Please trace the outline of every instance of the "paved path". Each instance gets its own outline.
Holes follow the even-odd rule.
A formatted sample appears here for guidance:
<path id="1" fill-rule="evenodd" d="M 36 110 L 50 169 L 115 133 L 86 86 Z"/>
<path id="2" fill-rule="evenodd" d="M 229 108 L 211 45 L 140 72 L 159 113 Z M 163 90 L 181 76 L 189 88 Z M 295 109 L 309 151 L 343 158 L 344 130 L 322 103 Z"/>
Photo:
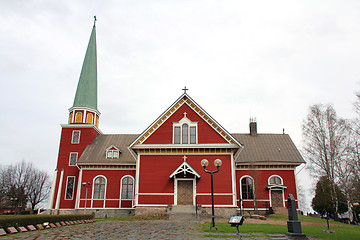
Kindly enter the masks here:
<path id="1" fill-rule="evenodd" d="M 238 239 L 236 235 L 231 233 L 225 234 L 204 233 L 198 232 L 202 224 L 196 221 L 185 221 L 181 222 L 165 220 L 148 220 L 146 221 L 100 221 L 93 223 L 61 227 L 57 228 L 11 235 L 0 237 L 0 240 L 13 239 L 26 239 L 41 240 L 50 239 L 95 240 L 128 239 L 199 239 L 201 238 L 206 240 L 210 239 L 214 239 L 218 240 L 223 239 Z M 274 234 L 252 233 L 250 234 L 242 234 L 242 240 L 268 240 L 273 239 L 284 240 L 288 239 L 282 234 Z"/>

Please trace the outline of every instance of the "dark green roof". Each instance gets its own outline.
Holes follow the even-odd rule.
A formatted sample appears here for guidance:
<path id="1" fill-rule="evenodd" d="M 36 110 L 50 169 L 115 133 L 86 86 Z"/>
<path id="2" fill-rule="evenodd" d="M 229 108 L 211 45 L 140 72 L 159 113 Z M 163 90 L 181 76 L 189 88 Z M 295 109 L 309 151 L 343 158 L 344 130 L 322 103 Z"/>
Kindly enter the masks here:
<path id="1" fill-rule="evenodd" d="M 97 62 L 96 39 L 96 28 L 94 24 L 88 45 L 82 68 L 79 80 L 75 97 L 73 107 L 86 107 L 91 108 L 97 110 Z"/>

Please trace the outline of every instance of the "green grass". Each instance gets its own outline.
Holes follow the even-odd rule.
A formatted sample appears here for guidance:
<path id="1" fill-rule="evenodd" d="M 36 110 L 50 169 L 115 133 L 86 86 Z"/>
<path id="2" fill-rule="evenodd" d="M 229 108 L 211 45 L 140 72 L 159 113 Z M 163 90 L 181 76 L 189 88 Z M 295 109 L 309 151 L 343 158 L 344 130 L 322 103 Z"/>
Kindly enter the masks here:
<path id="1" fill-rule="evenodd" d="M 335 231 L 337 234 L 333 234 L 322 232 L 328 228 L 326 226 L 308 225 L 302 225 L 302 232 L 308 236 L 319 238 L 321 239 L 338 240 L 356 240 L 360 239 L 360 226 L 349 225 L 337 222 L 331 221 L 332 224 L 340 225 L 342 226 L 330 226 L 330 230 Z M 245 219 L 244 225 L 240 226 L 239 229 L 240 233 L 254 233 L 259 232 L 267 234 L 278 233 L 283 234 L 287 233 L 287 225 L 263 224 L 247 224 Z M 227 223 L 217 223 L 217 229 L 209 227 L 211 226 L 210 222 L 203 225 L 203 226 L 201 231 L 210 233 L 209 235 L 204 235 L 204 237 L 209 237 L 213 238 L 226 236 L 226 233 L 236 233 L 236 228 L 231 226 Z M 300 218 L 302 222 L 316 222 L 325 223 L 327 222 L 323 219 L 305 216 L 301 216 Z M 275 215 L 270 218 L 272 219 L 287 220 L 286 215 Z M 211 235 L 211 233 L 218 233 L 216 235 Z"/>
<path id="2" fill-rule="evenodd" d="M 326 224 L 326 219 L 324 219 L 316 217 L 307 216 L 303 215 L 299 215 L 298 217 L 301 222 L 314 222 Z M 286 221 L 288 220 L 288 216 L 283 214 L 273 214 L 268 216 L 268 219 L 284 220 Z M 335 220 L 330 219 L 329 222 L 331 224 L 341 225 L 348 226 L 348 224 L 346 224 L 334 221 Z"/>

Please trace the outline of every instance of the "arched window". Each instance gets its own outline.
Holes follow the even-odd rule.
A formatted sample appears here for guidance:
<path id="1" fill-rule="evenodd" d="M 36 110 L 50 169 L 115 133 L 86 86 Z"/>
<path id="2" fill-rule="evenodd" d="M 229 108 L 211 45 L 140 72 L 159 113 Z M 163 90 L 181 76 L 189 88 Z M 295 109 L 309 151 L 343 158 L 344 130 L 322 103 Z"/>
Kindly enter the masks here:
<path id="1" fill-rule="evenodd" d="M 182 127 L 182 143 L 184 144 L 188 144 L 188 124 L 183 124 Z"/>
<path id="2" fill-rule="evenodd" d="M 282 185 L 283 183 L 282 184 L 282 179 L 278 176 L 271 176 L 269 179 L 269 184 L 272 185 Z"/>
<path id="3" fill-rule="evenodd" d="M 121 185 L 121 199 L 124 200 L 129 200 L 133 199 L 133 196 L 134 182 L 133 178 L 129 176 L 125 176 L 127 177 L 122 178 Z"/>
<path id="4" fill-rule="evenodd" d="M 94 182 L 94 186 L 93 199 L 104 199 L 105 195 L 105 193 L 106 181 L 104 177 L 99 176 L 95 178 Z"/>
<path id="5" fill-rule="evenodd" d="M 74 112 L 71 112 L 69 118 L 69 123 L 72 123 L 73 113 Z"/>
<path id="6" fill-rule="evenodd" d="M 87 113 L 87 118 L 86 123 L 91 124 L 93 124 L 93 114 L 89 113 L 88 115 Z"/>
<path id="7" fill-rule="evenodd" d="M 245 177 L 241 179 L 241 189 L 242 199 L 253 199 L 254 197 L 254 186 L 253 179 L 249 177 Z"/>
<path id="8" fill-rule="evenodd" d="M 82 114 L 83 113 L 80 112 L 76 113 L 75 122 L 77 123 L 81 123 L 82 121 Z"/>

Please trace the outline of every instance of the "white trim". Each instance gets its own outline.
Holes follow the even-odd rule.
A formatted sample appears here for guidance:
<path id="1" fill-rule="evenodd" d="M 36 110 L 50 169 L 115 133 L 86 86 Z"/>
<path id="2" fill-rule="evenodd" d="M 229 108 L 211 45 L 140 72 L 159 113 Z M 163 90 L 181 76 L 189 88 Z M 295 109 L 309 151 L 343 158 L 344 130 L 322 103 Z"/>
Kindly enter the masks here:
<path id="1" fill-rule="evenodd" d="M 268 179 L 268 185 L 280 185 L 284 185 L 283 178 L 280 176 L 276 174 L 271 175 Z M 281 181 L 281 183 L 279 184 L 271 184 L 270 181 L 270 179 L 273 177 L 279 177 Z"/>
<path id="2" fill-rule="evenodd" d="M 55 209 L 58 210 L 59 208 L 61 196 L 61 192 L 63 180 L 64 170 L 63 168 L 61 171 L 59 183 L 58 187 L 57 196 L 56 204 Z"/>
<path id="3" fill-rule="evenodd" d="M 153 195 L 174 195 L 174 193 L 138 193 L 138 195 L 150 195 L 148 196 Z"/>
<path id="4" fill-rule="evenodd" d="M 261 171 L 262 170 L 275 170 L 279 171 L 286 170 L 294 170 L 294 167 L 284 168 L 239 168 L 237 165 L 236 170 L 236 171 L 251 170 Z M 285 164 L 283 165 L 287 165 L 289 164 Z"/>
<path id="5" fill-rule="evenodd" d="M 235 155 L 231 154 L 231 162 L 230 160 L 231 168 L 231 173 L 232 185 L 233 201 L 233 205 L 237 205 L 236 202 L 236 197 L 237 199 L 236 192 L 236 182 L 235 165 L 234 156 Z"/>
<path id="6" fill-rule="evenodd" d="M 98 127 L 92 124 L 61 124 L 59 125 L 63 128 L 92 128 L 96 131 L 101 135 L 103 134 L 99 129 Z"/>
<path id="7" fill-rule="evenodd" d="M 215 203 L 214 207 L 228 207 L 235 208 L 238 206 L 234 205 L 216 205 Z M 212 205 L 200 205 L 203 207 L 212 207 Z"/>
<path id="8" fill-rule="evenodd" d="M 189 119 L 187 118 L 185 113 L 184 112 L 184 117 L 178 122 L 174 122 L 172 123 L 173 127 L 173 139 L 172 143 L 175 144 L 175 127 L 180 127 L 180 143 L 178 144 L 183 144 L 183 125 L 186 124 L 188 125 L 187 136 L 187 142 L 189 142 L 185 144 L 197 144 L 198 142 L 198 122 L 193 122 Z M 191 127 L 195 127 L 196 132 L 195 139 L 195 143 L 190 143 L 191 139 L 190 134 L 190 129 Z"/>
<path id="9" fill-rule="evenodd" d="M 120 189 L 119 206 L 121 209 L 121 201 L 123 200 L 127 201 L 131 201 L 132 207 L 133 209 L 134 203 L 134 199 L 135 193 L 134 188 L 135 190 L 135 180 L 133 176 L 129 175 L 124 175 L 120 180 Z M 132 187 L 132 198 L 130 199 L 122 199 L 122 185 L 123 187 L 122 182 L 125 177 L 129 177 L 131 178 L 133 182 Z"/>
<path id="10" fill-rule="evenodd" d="M 140 167 L 140 155 L 138 155 L 136 161 L 136 171 L 135 175 L 136 173 L 135 190 L 134 192 L 135 196 L 135 200 L 134 205 L 137 205 L 138 204 L 139 188 L 139 179 L 140 175 L 139 177 Z"/>
<path id="11" fill-rule="evenodd" d="M 81 192 L 82 180 L 82 173 L 83 171 L 80 167 L 80 170 L 78 180 L 77 192 L 76 197 L 75 208 L 79 208 L 80 204 L 80 196 Z"/>
<path id="12" fill-rule="evenodd" d="M 75 166 L 77 165 L 78 157 L 78 152 L 70 152 L 69 159 L 69 160 L 68 166 Z M 71 156 L 72 154 L 76 154 L 75 164 L 73 165 L 71 163 Z"/>
<path id="13" fill-rule="evenodd" d="M 52 209 L 53 202 L 55 193 L 56 182 L 58 170 L 56 169 L 55 169 L 53 177 L 53 181 L 52 182 L 50 195 L 48 203 L 48 209 Z"/>
<path id="14" fill-rule="evenodd" d="M 232 193 L 214 193 L 214 197 L 216 195 L 227 196 L 231 196 L 235 194 Z M 211 196 L 211 193 L 197 193 L 198 196 Z"/>
<path id="15" fill-rule="evenodd" d="M 199 178 L 201 177 L 188 163 L 184 161 L 169 177 L 170 178 L 171 178 L 180 173 L 184 173 L 185 177 L 186 175 L 186 173 L 192 174 Z"/>
<path id="16" fill-rule="evenodd" d="M 247 200 L 249 200 L 254 201 L 254 197 L 253 199 L 242 199 L 242 186 L 241 182 L 243 178 L 248 177 L 252 179 L 253 183 L 253 198 L 255 195 L 255 183 L 253 177 L 249 175 L 242 175 L 244 176 L 240 177 L 239 182 L 240 193 L 240 197 L 242 201 Z"/>
<path id="17" fill-rule="evenodd" d="M 133 168 L 104 168 L 106 167 L 102 168 L 99 168 L 85 167 L 87 165 L 79 165 L 81 168 L 88 171 L 93 170 L 114 170 L 119 171 L 128 170 L 126 171 L 133 170 L 131 171 L 136 170 L 136 168 L 135 164 Z M 128 164 L 122 164 L 124 165 L 120 165 L 118 166 L 123 166 L 125 165 L 125 166 Z M 112 165 L 107 165 L 110 166 L 114 166 Z M 117 166 L 116 164 L 115 166 Z"/>
<path id="18" fill-rule="evenodd" d="M 64 200 L 72 200 L 74 199 L 75 185 L 76 180 L 76 176 L 67 176 L 66 186 L 65 189 Z M 74 178 L 72 191 L 71 198 L 72 199 L 67 199 L 66 196 L 67 198 L 68 183 L 69 178 Z"/>
<path id="19" fill-rule="evenodd" d="M 74 130 L 72 131 L 71 144 L 80 144 L 81 130 Z M 79 132 L 78 142 L 74 142 L 74 134 L 75 132 Z"/>
<path id="20" fill-rule="evenodd" d="M 70 113 L 74 111 L 75 110 L 83 110 L 95 113 L 100 116 L 102 114 L 96 109 L 85 107 L 72 107 L 68 109 Z"/>
<path id="21" fill-rule="evenodd" d="M 105 204 L 107 189 L 107 178 L 103 175 L 98 175 L 94 177 L 92 182 L 93 182 L 92 186 L 91 203 L 91 209 L 93 206 L 93 202 L 94 200 L 97 201 L 103 201 L 103 208 L 105 208 Z M 104 198 L 105 199 L 94 199 L 95 181 L 96 177 L 97 178 L 99 177 L 103 177 L 105 180 Z M 100 188 L 99 191 L 100 193 Z"/>
<path id="22" fill-rule="evenodd" d="M 196 206 L 195 205 L 196 199 L 196 180 L 195 176 L 194 178 L 176 178 L 175 176 L 174 183 L 174 205 L 178 205 L 177 201 L 178 187 L 178 181 L 193 181 L 193 201 L 192 205 Z"/>
<path id="23" fill-rule="evenodd" d="M 137 205 L 133 206 L 135 207 L 166 207 L 169 205 L 165 204 L 139 204 Z"/>
<path id="24" fill-rule="evenodd" d="M 221 144 L 223 143 L 219 144 L 174 144 L 138 144 L 132 147 L 132 149 L 157 149 L 157 148 L 162 149 L 166 149 L 182 148 L 184 149 L 187 148 L 195 149 L 200 148 L 229 148 L 234 149 L 232 148 L 237 148 L 239 147 L 235 144 L 227 144 L 229 143 Z M 227 154 L 231 154 L 229 151 Z"/>
<path id="25" fill-rule="evenodd" d="M 272 190 L 274 189 L 269 189 L 269 200 L 271 208 L 273 205 L 272 206 L 272 201 L 271 194 L 272 196 L 272 191 L 281 191 L 282 193 L 282 204 L 284 208 L 285 206 L 284 191 L 284 189 L 276 189 Z"/>

